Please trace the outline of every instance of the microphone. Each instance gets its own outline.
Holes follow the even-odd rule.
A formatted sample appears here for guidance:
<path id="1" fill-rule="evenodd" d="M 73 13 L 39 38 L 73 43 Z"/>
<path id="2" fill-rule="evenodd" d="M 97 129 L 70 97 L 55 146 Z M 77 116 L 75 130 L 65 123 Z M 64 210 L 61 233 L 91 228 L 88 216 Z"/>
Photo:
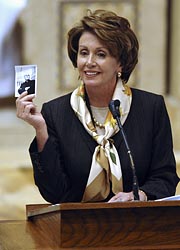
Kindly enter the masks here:
<path id="1" fill-rule="evenodd" d="M 112 114 L 114 119 L 116 119 L 118 126 L 122 134 L 125 144 L 129 158 L 131 166 L 133 177 L 133 184 L 132 191 L 133 189 L 134 200 L 140 200 L 139 197 L 139 189 L 138 182 L 136 174 L 135 167 L 133 159 L 130 148 L 129 147 L 127 140 L 126 135 L 122 126 L 120 119 L 120 111 L 119 113 L 120 101 L 118 100 L 111 100 L 109 104 L 109 108 L 111 113 Z"/>

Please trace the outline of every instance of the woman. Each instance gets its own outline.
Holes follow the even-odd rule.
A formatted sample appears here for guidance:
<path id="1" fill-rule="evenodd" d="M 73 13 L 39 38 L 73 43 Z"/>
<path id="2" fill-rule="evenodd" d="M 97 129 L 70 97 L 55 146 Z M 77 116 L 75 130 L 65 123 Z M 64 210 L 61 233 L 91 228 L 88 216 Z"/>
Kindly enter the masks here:
<path id="1" fill-rule="evenodd" d="M 35 127 L 36 135 L 30 147 L 30 154 L 33 166 L 35 182 L 44 198 L 51 203 L 69 202 L 120 201 L 131 201 L 135 199 L 132 189 L 133 176 L 127 150 L 120 131 L 108 108 L 110 101 L 117 99 L 121 101 L 120 111 L 122 124 L 128 140 L 134 160 L 139 186 L 138 196 L 141 201 L 161 198 L 175 194 L 176 187 L 179 180 L 176 171 L 176 167 L 173 150 L 170 122 L 162 96 L 131 88 L 126 85 L 131 74 L 138 60 L 138 41 L 127 20 L 111 12 L 98 10 L 93 13 L 89 11 L 79 24 L 71 29 L 68 34 L 68 54 L 74 67 L 78 69 L 81 82 L 80 86 L 71 93 L 48 102 L 43 105 L 40 113 L 33 102 L 34 95 L 29 95 L 25 92 L 16 100 L 17 116 Z"/>

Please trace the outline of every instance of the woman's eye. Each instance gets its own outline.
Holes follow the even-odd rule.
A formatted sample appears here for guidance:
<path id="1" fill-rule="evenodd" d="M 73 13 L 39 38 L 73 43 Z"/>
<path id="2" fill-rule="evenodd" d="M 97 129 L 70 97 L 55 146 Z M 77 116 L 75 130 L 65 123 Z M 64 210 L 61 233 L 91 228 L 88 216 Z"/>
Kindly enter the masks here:
<path id="1" fill-rule="evenodd" d="M 104 58 L 105 58 L 106 54 L 103 52 L 99 52 L 98 55 L 99 57 Z"/>
<path id="2" fill-rule="evenodd" d="M 83 56 L 84 56 L 88 54 L 89 53 L 85 50 L 82 50 L 78 53 Z"/>

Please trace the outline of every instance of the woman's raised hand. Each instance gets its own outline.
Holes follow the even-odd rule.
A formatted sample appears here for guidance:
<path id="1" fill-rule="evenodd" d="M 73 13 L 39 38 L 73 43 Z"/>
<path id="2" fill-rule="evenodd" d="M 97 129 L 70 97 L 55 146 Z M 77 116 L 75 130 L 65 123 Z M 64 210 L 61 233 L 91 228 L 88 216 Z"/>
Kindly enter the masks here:
<path id="1" fill-rule="evenodd" d="M 17 111 L 16 113 L 17 117 L 25 121 L 31 125 L 36 129 L 38 129 L 42 126 L 44 125 L 45 121 L 42 115 L 37 109 L 36 105 L 33 102 L 35 95 L 33 94 L 28 95 L 27 91 L 24 91 L 16 100 L 16 107 Z"/>

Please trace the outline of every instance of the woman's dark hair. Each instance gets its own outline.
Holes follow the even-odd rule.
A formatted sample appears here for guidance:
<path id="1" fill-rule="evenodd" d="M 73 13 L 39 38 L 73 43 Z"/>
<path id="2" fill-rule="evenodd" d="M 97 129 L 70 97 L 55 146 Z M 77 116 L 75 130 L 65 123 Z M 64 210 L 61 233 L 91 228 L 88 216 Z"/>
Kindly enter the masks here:
<path id="1" fill-rule="evenodd" d="M 88 10 L 87 15 L 83 17 L 79 24 L 71 29 L 68 33 L 68 54 L 71 61 L 74 67 L 77 68 L 77 56 L 78 52 L 79 40 L 82 34 L 86 31 L 91 32 L 97 36 L 100 40 L 107 48 L 112 56 L 116 58 L 120 63 L 122 67 L 122 73 L 121 78 L 124 83 L 127 83 L 130 76 L 134 68 L 138 61 L 138 52 L 139 46 L 138 41 L 136 36 L 132 30 L 129 22 L 126 18 L 118 16 L 114 12 L 102 10 L 96 10 L 94 13 Z"/>

